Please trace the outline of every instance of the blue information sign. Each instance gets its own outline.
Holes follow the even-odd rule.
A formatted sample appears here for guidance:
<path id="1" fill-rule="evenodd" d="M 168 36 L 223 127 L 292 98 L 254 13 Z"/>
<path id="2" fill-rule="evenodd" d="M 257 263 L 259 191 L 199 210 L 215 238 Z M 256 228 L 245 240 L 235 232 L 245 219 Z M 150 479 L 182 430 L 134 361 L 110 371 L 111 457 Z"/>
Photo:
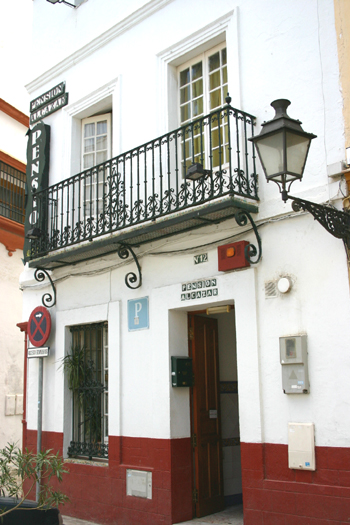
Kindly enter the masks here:
<path id="1" fill-rule="evenodd" d="M 132 331 L 144 329 L 149 329 L 149 304 L 148 297 L 138 299 L 128 300 L 128 327 L 129 331 Z"/>

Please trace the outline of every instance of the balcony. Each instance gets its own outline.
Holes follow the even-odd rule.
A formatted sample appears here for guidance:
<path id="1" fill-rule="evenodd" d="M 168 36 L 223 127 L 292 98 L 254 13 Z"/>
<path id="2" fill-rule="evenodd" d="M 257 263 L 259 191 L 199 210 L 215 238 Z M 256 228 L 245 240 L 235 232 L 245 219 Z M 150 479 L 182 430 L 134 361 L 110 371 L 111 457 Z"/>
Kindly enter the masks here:
<path id="1" fill-rule="evenodd" d="M 255 118 L 251 115 L 227 105 L 222 108 L 83 172 L 62 181 L 36 194 L 40 215 L 45 218 L 41 224 L 39 238 L 31 240 L 31 248 L 27 258 L 30 266 L 50 269 L 115 252 L 124 246 L 134 247 L 151 241 L 187 231 L 231 218 L 239 211 L 257 212 L 258 193 L 254 146 L 247 138 L 252 137 Z M 185 179 L 188 168 L 195 163 L 201 163 L 208 173 L 196 181 Z"/>

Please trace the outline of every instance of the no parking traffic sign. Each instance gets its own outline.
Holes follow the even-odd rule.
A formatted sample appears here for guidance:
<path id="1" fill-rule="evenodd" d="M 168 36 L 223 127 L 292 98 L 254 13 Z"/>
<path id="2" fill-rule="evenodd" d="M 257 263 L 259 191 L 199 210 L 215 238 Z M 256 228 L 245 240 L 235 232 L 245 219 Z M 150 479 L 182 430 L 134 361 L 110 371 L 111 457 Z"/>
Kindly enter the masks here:
<path id="1" fill-rule="evenodd" d="M 45 344 L 48 339 L 50 335 L 51 325 L 51 319 L 49 311 L 43 306 L 39 306 L 34 309 L 30 315 L 28 325 L 28 336 L 30 341 L 33 346 L 37 347 L 41 347 Z"/>

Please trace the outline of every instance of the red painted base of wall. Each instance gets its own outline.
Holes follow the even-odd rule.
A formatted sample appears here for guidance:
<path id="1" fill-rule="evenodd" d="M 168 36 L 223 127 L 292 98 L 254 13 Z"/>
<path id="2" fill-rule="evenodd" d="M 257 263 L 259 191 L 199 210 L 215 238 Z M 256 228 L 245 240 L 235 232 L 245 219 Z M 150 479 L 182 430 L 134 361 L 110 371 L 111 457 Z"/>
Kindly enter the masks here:
<path id="1" fill-rule="evenodd" d="M 100 466 L 69 463 L 66 468 L 70 472 L 59 487 L 72 500 L 61 509 L 62 513 L 103 524 L 132 525 L 169 525 L 192 519 L 192 451 L 190 438 L 169 440 L 110 436 L 108 466 Z M 294 470 L 288 469 L 288 449 L 287 445 L 241 443 L 241 456 L 244 512 L 244 525 L 350 525 L 350 448 L 316 447 L 316 472 Z M 152 500 L 141 498 L 126 496 L 126 468 L 152 470 Z M 42 438 L 43 448 L 62 452 L 63 437 L 62 433 L 44 432 Z M 36 449 L 36 431 L 27 430 L 25 438 L 26 448 Z"/>
<path id="2" fill-rule="evenodd" d="M 244 525 L 349 525 L 350 521 L 350 448 L 324 447 L 316 447 L 316 472 L 288 469 L 288 445 L 241 443 L 241 455 L 244 511 Z"/>
<path id="3" fill-rule="evenodd" d="M 60 490 L 69 496 L 70 502 L 60 510 L 64 514 L 104 524 L 133 525 L 169 525 L 192 519 L 192 451 L 190 438 L 174 440 L 121 437 L 109 436 L 109 457 L 108 466 L 102 466 L 66 463 L 69 474 L 65 475 L 63 481 L 59 486 Z M 152 500 L 135 497 L 126 496 L 126 468 L 152 470 Z M 51 432 L 42 432 L 42 448 L 62 452 L 63 434 Z M 36 450 L 36 431 L 26 430 L 25 447 Z"/>

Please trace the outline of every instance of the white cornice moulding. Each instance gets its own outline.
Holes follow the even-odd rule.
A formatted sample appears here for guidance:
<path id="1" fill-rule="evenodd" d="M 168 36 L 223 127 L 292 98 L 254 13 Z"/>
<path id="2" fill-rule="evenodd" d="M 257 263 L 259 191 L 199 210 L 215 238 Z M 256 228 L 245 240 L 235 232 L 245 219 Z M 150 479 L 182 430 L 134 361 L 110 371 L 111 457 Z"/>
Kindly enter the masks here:
<path id="1" fill-rule="evenodd" d="M 68 57 L 51 68 L 34 80 L 25 86 L 29 94 L 40 88 L 50 81 L 63 74 L 66 70 L 80 62 L 115 38 L 128 30 L 172 2 L 174 0 L 152 0 L 141 8 L 127 17 L 123 20 L 90 42 L 85 46 L 81 48 Z"/>
<path id="2" fill-rule="evenodd" d="M 94 104 L 102 100 L 108 96 L 113 94 L 120 81 L 120 75 L 100 88 L 89 94 L 84 97 L 71 105 L 67 106 L 66 111 L 70 116 L 74 116 L 77 114 L 90 107 Z"/>

